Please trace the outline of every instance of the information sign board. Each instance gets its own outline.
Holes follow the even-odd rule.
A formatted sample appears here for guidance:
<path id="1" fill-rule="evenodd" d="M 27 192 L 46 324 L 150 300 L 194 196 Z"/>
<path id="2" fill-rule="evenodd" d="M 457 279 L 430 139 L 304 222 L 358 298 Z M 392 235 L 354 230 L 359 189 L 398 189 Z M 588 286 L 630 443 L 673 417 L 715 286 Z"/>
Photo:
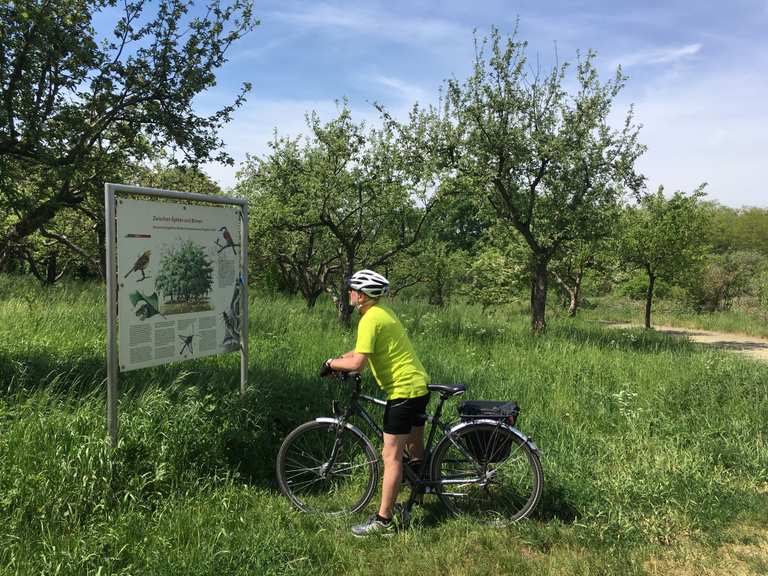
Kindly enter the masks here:
<path id="1" fill-rule="evenodd" d="M 241 264 L 241 209 L 237 206 L 205 206 L 186 203 L 151 201 L 122 198 L 117 200 L 116 211 L 118 301 L 119 370 L 126 371 L 182 360 L 240 350 Z"/>

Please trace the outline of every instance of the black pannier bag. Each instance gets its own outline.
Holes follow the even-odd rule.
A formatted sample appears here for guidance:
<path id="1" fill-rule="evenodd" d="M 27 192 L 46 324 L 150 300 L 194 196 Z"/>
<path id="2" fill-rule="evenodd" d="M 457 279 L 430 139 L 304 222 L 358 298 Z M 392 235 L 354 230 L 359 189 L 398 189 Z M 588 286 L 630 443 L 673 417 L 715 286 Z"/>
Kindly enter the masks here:
<path id="1" fill-rule="evenodd" d="M 519 406 L 513 401 L 471 400 L 461 402 L 458 407 L 459 414 L 462 422 L 467 422 L 480 419 L 492 420 L 512 426 L 515 425 L 519 411 Z M 479 431 L 465 435 L 467 447 L 472 456 L 482 463 L 496 463 L 504 460 L 509 457 L 512 441 L 506 435 L 502 437 L 496 436 L 494 432 L 488 431 Z"/>

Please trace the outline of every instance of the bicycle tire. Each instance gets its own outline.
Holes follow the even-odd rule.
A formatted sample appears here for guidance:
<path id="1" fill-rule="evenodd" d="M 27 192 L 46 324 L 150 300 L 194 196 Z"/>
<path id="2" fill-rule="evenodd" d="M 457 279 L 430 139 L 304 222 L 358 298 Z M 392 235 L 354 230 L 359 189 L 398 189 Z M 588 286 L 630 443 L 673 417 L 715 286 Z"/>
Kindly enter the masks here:
<path id="1" fill-rule="evenodd" d="M 442 438 L 435 450 L 431 472 L 437 494 L 451 513 L 458 516 L 466 516 L 496 524 L 511 523 L 527 517 L 536 506 L 540 498 L 543 484 L 543 471 L 537 454 L 524 439 L 507 426 L 480 422 L 459 426 Z"/>
<path id="2" fill-rule="evenodd" d="M 280 448 L 277 459 L 277 479 L 282 492 L 300 511 L 330 515 L 339 515 L 357 512 L 370 501 L 378 485 L 378 459 L 368 439 L 360 433 L 347 427 L 341 429 L 339 438 L 340 444 L 336 459 L 329 470 L 328 465 L 340 425 L 333 421 L 310 421 L 299 426 L 286 437 Z"/>

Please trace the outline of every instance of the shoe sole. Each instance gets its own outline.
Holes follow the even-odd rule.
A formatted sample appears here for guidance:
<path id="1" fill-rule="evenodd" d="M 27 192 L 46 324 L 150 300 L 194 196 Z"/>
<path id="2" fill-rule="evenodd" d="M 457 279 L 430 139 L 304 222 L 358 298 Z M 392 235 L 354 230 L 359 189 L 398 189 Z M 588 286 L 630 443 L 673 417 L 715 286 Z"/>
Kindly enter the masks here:
<path id="1" fill-rule="evenodd" d="M 390 537 L 394 536 L 396 534 L 393 532 L 384 532 L 369 534 L 357 534 L 353 532 L 351 533 L 357 538 L 366 538 L 371 536 Z"/>

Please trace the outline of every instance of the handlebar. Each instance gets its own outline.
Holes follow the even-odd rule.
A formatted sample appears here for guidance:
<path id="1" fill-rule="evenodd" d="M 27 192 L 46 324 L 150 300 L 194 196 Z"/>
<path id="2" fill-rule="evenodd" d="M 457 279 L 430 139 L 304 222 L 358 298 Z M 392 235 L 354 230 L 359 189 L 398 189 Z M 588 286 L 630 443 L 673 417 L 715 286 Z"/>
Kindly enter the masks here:
<path id="1" fill-rule="evenodd" d="M 329 377 L 333 377 L 342 381 L 352 378 L 357 382 L 361 382 L 361 376 L 359 372 L 350 371 L 334 370 L 330 369 L 327 365 L 323 365 L 323 367 L 320 372 L 320 377 L 324 378 Z"/>

